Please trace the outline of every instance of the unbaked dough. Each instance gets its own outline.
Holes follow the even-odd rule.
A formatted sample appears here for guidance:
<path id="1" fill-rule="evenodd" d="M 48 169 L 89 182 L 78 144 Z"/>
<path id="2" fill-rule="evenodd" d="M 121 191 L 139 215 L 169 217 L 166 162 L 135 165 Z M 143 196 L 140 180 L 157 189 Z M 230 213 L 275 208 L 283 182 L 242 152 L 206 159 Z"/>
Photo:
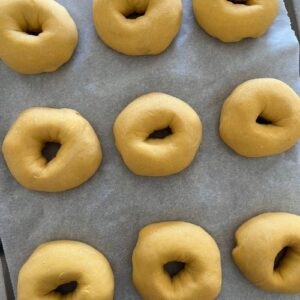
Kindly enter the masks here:
<path id="1" fill-rule="evenodd" d="M 150 176 L 165 176 L 177 173 L 188 167 L 194 158 L 201 143 L 202 137 L 202 125 L 199 117 L 195 111 L 186 103 L 179 99 L 163 93 L 151 93 L 142 96 L 130 103 L 120 114 L 117 118 L 114 125 L 114 132 L 116 145 L 127 167 L 137 175 Z M 162 138 L 152 138 L 153 133 L 163 129 L 169 129 L 169 135 Z"/>
<path id="2" fill-rule="evenodd" d="M 181 25 L 182 13 L 182 0 L 113 0 L 109 1 L 105 0 L 94 0 L 93 11 L 95 27 L 98 34 L 105 44 L 117 51 L 129 55 L 155 55 L 164 51 L 170 44 L 177 34 Z M 129 18 L 134 13 L 142 15 L 134 19 Z"/>
<path id="3" fill-rule="evenodd" d="M 26 74 L 35 74 L 45 72 L 52 72 L 56 70 L 70 59 L 76 47 L 77 43 L 78 35 L 76 26 L 73 20 L 65 8 L 54 0 L 0 0 L 0 57 L 2 61 L 15 71 Z"/>
<path id="4" fill-rule="evenodd" d="M 252 0 L 236 1 L 236 2 L 228 0 L 193 0 L 194 14 L 200 26 L 210 35 L 224 42 L 237 42 L 245 38 L 256 38 L 261 36 L 266 33 L 266 32 L 278 14 L 279 6 L 279 0 Z"/>
<path id="5" fill-rule="evenodd" d="M 236 246 L 233 250 L 233 259 L 243 274 L 254 284 L 258 287 L 271 292 L 300 293 L 300 217 L 293 214 L 281 212 L 276 212 L 272 213 L 264 213 L 249 220 L 239 227 L 236 233 Z M 279 253 L 283 255 L 276 265 L 275 261 Z"/>
<path id="6" fill-rule="evenodd" d="M 18 300 L 57 300 L 66 299 L 70 300 L 74 299 L 91 300 L 113 300 L 114 288 L 114 279 L 112 270 L 108 261 L 100 252 L 88 245 L 80 242 L 74 241 L 60 240 L 62 241 L 54 241 L 43 244 L 38 247 L 22 267 L 19 273 L 18 286 Z M 58 292 L 57 288 L 68 283 L 73 283 L 77 284 L 76 289 L 71 293 L 64 295 Z"/>
<path id="7" fill-rule="evenodd" d="M 223 106 L 220 121 L 220 135 L 224 142 L 236 152 L 241 155 L 248 157 L 260 157 L 274 155 L 286 151 L 296 144 L 300 136 L 300 100 L 297 94 L 287 85 L 279 80 L 266 78 L 268 79 L 256 79 L 245 82 L 236 88 L 226 100 Z"/>
<path id="8" fill-rule="evenodd" d="M 213 238 L 204 230 L 200 227 L 190 223 L 174 221 L 175 222 L 165 222 L 148 225 L 141 230 L 132 256 L 133 272 L 133 280 L 136 287 L 144 300 L 197 300 L 201 299 L 210 300 L 216 299 L 221 289 L 221 264 L 220 253 L 217 245 Z M 168 262 L 180 262 L 185 264 L 183 269 L 173 277 L 163 268 Z"/>
<path id="9" fill-rule="evenodd" d="M 61 109 L 38 107 L 34 107 L 23 111 L 8 132 L 4 140 L 2 148 L 4 157 L 8 167 L 11 173 L 21 185 L 29 189 L 40 191 L 53 192 L 57 192 L 62 191 L 76 187 L 89 179 L 96 171 L 101 163 L 102 157 L 101 146 L 96 134 L 90 124 L 77 111 L 70 109 Z M 55 142 L 61 144 L 56 156 L 48 162 L 42 154 L 42 150 L 47 142 Z"/>

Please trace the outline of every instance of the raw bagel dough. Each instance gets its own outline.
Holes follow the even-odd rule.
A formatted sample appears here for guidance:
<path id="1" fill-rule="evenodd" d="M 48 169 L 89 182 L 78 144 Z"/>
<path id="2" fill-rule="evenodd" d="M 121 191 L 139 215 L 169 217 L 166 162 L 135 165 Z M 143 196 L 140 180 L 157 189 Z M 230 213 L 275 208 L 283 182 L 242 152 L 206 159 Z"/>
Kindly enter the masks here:
<path id="1" fill-rule="evenodd" d="M 197 300 L 201 299 L 210 300 L 215 299 L 219 294 L 221 287 L 221 270 L 220 253 L 217 245 L 213 238 L 205 231 L 201 227 L 185 222 L 163 222 L 146 226 L 140 231 L 138 241 L 133 253 L 132 261 L 133 265 L 133 280 L 137 289 L 142 296 L 144 300 L 151 300 L 155 299 L 164 300 Z M 184 268 L 172 278 L 164 269 L 164 265 L 173 261 L 184 263 Z"/>
<path id="2" fill-rule="evenodd" d="M 234 3 L 229 0 L 193 0 L 194 14 L 200 26 L 210 35 L 224 42 L 236 42 L 246 38 L 256 38 L 263 35 L 268 29 L 278 14 L 279 4 L 279 0 L 245 0 L 244 4 L 238 3 Z"/>
<path id="3" fill-rule="evenodd" d="M 240 226 L 236 233 L 236 246 L 233 250 L 233 259 L 243 274 L 254 284 L 258 287 L 271 292 L 300 293 L 300 217 L 292 214 L 279 212 L 280 213 L 264 213 L 249 220 Z M 274 263 L 278 254 L 286 248 L 287 252 L 279 263 L 278 267 L 274 269 Z"/>
<path id="4" fill-rule="evenodd" d="M 53 192 L 62 191 L 76 187 L 86 181 L 93 175 L 100 165 L 102 158 L 101 146 L 96 134 L 90 124 L 76 111 L 69 109 L 56 109 L 52 108 L 35 107 L 26 110 L 22 112 L 7 134 L 4 140 L 2 149 L 5 160 L 10 171 L 19 183 L 29 189 L 40 191 Z M 60 143 L 61 146 L 57 153 L 56 157 L 47 162 L 46 158 L 42 156 L 42 149 L 47 142 L 53 142 Z"/>
<path id="5" fill-rule="evenodd" d="M 114 292 L 114 279 L 112 270 L 108 261 L 100 252 L 88 245 L 80 242 L 72 241 L 63 240 L 45 243 L 39 246 L 33 253 L 20 270 L 18 282 L 18 300 L 58 300 L 65 299 L 104 300 L 112 300 Z M 56 287 L 75 281 L 77 286 L 74 292 L 63 295 L 56 291 Z"/>
<path id="6" fill-rule="evenodd" d="M 163 93 L 151 93 L 142 96 L 130 103 L 120 114 L 117 118 L 114 125 L 114 132 L 116 145 L 127 167 L 137 175 L 150 176 L 165 176 L 177 173 L 189 166 L 193 159 L 201 143 L 202 137 L 202 125 L 199 117 L 195 111 L 186 103 L 179 99 Z M 172 134 L 163 138 L 149 138 L 153 132 L 170 127 Z"/>
<path id="7" fill-rule="evenodd" d="M 26 74 L 33 74 L 45 72 L 53 72 L 70 59 L 76 47 L 78 37 L 76 25 L 65 8 L 55 1 L 51 0 L 0 0 L 0 59 L 11 68 L 18 72 Z"/>
<path id="8" fill-rule="evenodd" d="M 220 122 L 220 136 L 226 144 L 239 154 L 248 157 L 260 157 L 274 155 L 286 151 L 296 144 L 300 136 L 300 100 L 297 94 L 291 88 L 281 81 L 274 79 L 255 79 L 246 82 L 237 87 L 227 99 L 224 104 L 221 115 Z M 259 116 L 271 124 L 264 124 L 258 123 Z"/>
<path id="9" fill-rule="evenodd" d="M 105 0 L 94 0 L 93 11 L 95 26 L 98 34 L 105 43 L 113 49 L 127 55 L 154 55 L 163 52 L 170 44 L 178 32 L 180 27 L 182 16 L 182 4 L 181 0 L 114 0 L 109 1 Z M 135 19 L 126 18 L 134 13 L 145 14 Z"/>

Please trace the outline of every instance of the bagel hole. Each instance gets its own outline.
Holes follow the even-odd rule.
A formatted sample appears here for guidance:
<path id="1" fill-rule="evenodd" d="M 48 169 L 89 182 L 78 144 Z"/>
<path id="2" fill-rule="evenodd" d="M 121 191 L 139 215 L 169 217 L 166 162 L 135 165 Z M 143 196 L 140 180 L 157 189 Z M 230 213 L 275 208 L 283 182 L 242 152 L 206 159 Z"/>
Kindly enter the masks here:
<path id="1" fill-rule="evenodd" d="M 272 122 L 261 116 L 258 116 L 256 120 L 256 123 L 263 125 L 268 125 L 272 124 Z"/>
<path id="2" fill-rule="evenodd" d="M 284 247 L 277 255 L 274 261 L 274 271 L 278 270 L 279 269 L 281 264 L 285 258 L 288 253 L 290 249 L 289 247 Z"/>
<path id="3" fill-rule="evenodd" d="M 62 295 L 66 295 L 72 293 L 77 289 L 78 283 L 75 281 L 71 281 L 71 282 L 64 284 L 58 286 L 54 291 L 55 292 L 60 293 Z"/>
<path id="4" fill-rule="evenodd" d="M 179 274 L 180 272 L 184 270 L 185 266 L 185 263 L 176 261 L 173 261 L 169 262 L 164 265 L 164 269 L 169 275 L 172 278 Z"/>
<path id="5" fill-rule="evenodd" d="M 25 31 L 26 34 L 34 36 L 37 36 L 43 32 L 42 28 L 27 28 Z"/>
<path id="6" fill-rule="evenodd" d="M 42 156 L 49 162 L 55 158 L 61 146 L 61 144 L 60 143 L 52 142 L 46 142 L 42 150 Z"/>
<path id="7" fill-rule="evenodd" d="M 148 137 L 147 139 L 163 139 L 173 134 L 172 129 L 170 127 L 166 127 L 168 128 L 165 128 L 158 130 L 153 131 Z"/>
<path id="8" fill-rule="evenodd" d="M 250 5 L 249 0 L 226 0 L 235 4 Z"/>
<path id="9" fill-rule="evenodd" d="M 145 12 L 131 12 L 133 13 L 128 13 L 130 14 L 124 16 L 128 19 L 136 19 L 141 17 L 145 15 Z"/>

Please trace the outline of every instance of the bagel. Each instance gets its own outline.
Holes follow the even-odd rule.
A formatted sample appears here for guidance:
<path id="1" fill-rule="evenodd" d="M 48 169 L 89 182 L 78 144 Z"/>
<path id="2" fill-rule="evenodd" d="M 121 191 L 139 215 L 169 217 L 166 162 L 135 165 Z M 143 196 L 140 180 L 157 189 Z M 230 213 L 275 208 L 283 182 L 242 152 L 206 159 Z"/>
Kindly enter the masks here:
<path id="1" fill-rule="evenodd" d="M 108 261 L 100 252 L 88 245 L 80 242 L 62 240 L 45 243 L 39 246 L 22 267 L 19 273 L 18 284 L 18 300 L 50 300 L 73 299 L 96 300 L 112 300 L 114 292 L 114 279 L 112 270 Z M 67 291 L 68 284 L 71 291 Z"/>
<path id="2" fill-rule="evenodd" d="M 232 252 L 233 258 L 236 264 L 245 277 L 259 288 L 272 292 L 289 293 L 300 293 L 300 217 L 289 213 L 275 212 L 277 213 L 264 213 L 249 220 L 239 227 L 236 233 L 236 245 Z"/>
<path id="3" fill-rule="evenodd" d="M 256 38 L 264 35 L 278 14 L 279 6 L 279 0 L 197 0 L 193 0 L 193 8 L 196 19 L 200 26 L 210 35 L 224 42 L 237 42 L 245 38 Z"/>
<path id="4" fill-rule="evenodd" d="M 275 155 L 286 151 L 296 144 L 300 136 L 300 100 L 297 94 L 291 88 L 281 81 L 274 79 L 255 79 L 246 82 L 237 87 L 227 99 L 224 104 L 222 109 L 220 121 L 220 135 L 224 142 L 236 152 L 242 156 L 251 157 L 261 157 Z"/>
<path id="5" fill-rule="evenodd" d="M 179 31 L 182 17 L 182 4 L 181 0 L 114 0 L 110 1 L 104 0 L 94 0 L 93 9 L 94 23 L 98 34 L 105 44 L 118 52 L 129 55 L 155 55 L 161 53 L 168 47 Z M 138 17 L 132 20 L 131 16 L 135 13 Z"/>
<path id="6" fill-rule="evenodd" d="M 133 252 L 132 260 L 133 268 L 133 279 L 135 286 L 144 300 L 151 300 L 155 299 L 164 300 L 197 300 L 201 299 L 210 300 L 215 299 L 219 294 L 221 287 L 221 270 L 220 253 L 217 245 L 213 238 L 205 231 L 201 227 L 185 222 L 163 222 L 146 226 L 140 231 L 137 243 Z M 179 262 L 184 264 L 184 268 L 172 278 L 164 268 L 169 262 Z"/>
<path id="7" fill-rule="evenodd" d="M 73 188 L 88 180 L 95 172 L 98 168 L 102 159 L 102 155 L 100 143 L 91 125 L 76 111 L 69 109 L 56 109 L 52 108 L 34 107 L 26 110 L 22 112 L 8 132 L 4 140 L 2 148 L 4 158 L 11 173 L 20 184 L 29 189 L 48 192 L 58 192 Z M 57 153 L 56 157 L 49 161 L 42 155 L 42 150 L 47 142 L 55 142 L 61 145 Z"/>
<path id="8" fill-rule="evenodd" d="M 199 117 L 195 111 L 187 104 L 181 100 L 163 93 L 151 93 L 142 96 L 130 103 L 120 114 L 117 118 L 114 125 L 114 133 L 116 145 L 126 165 L 131 171 L 137 175 L 148 176 L 166 176 L 178 173 L 190 165 L 201 143 L 202 137 L 202 125 Z M 168 136 L 156 136 L 154 134 L 162 130 L 168 131 Z"/>
<path id="9" fill-rule="evenodd" d="M 78 35 L 76 26 L 73 20 L 65 8 L 53 0 L 0 0 L 0 57 L 4 63 L 17 72 L 25 74 L 35 74 L 45 72 L 52 72 L 56 70 L 70 59 L 76 47 L 77 43 Z"/>

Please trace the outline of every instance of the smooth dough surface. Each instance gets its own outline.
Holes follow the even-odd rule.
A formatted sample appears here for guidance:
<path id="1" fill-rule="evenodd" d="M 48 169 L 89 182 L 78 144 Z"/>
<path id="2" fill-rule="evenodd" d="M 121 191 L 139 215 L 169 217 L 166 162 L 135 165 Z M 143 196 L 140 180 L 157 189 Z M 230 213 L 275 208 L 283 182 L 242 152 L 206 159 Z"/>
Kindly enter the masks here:
<path id="1" fill-rule="evenodd" d="M 74 241 L 60 240 L 62 241 L 54 241 L 43 244 L 38 247 L 22 267 L 19 273 L 18 284 L 18 300 L 59 300 L 63 299 L 74 300 L 112 300 L 114 292 L 114 279 L 112 270 L 108 261 L 100 252 L 88 245 L 80 242 Z M 59 286 L 76 281 L 77 285 L 76 290 L 71 293 L 64 295 L 56 291 Z"/>
<path id="2" fill-rule="evenodd" d="M 66 9 L 54 0 L 0 0 L 0 57 L 9 67 L 18 72 L 26 74 L 35 74 L 45 72 L 52 72 L 56 70 L 70 59 L 76 47 L 78 36 L 76 25 Z"/>
<path id="3" fill-rule="evenodd" d="M 129 55 L 155 55 L 161 53 L 167 48 L 178 33 L 181 24 L 182 14 L 182 0 L 94 0 L 93 11 L 95 27 L 98 34 L 105 44 L 117 51 Z M 135 13 L 144 15 L 134 19 L 126 18 Z"/>
<path id="4" fill-rule="evenodd" d="M 234 3 L 228 0 L 193 0 L 194 14 L 200 26 L 210 35 L 224 42 L 237 42 L 245 38 L 256 38 L 262 36 L 268 29 L 278 14 L 279 6 L 279 0 L 245 0 L 244 3 Z"/>
<path id="5" fill-rule="evenodd" d="M 265 78 L 267 79 L 256 79 L 248 81 L 238 86 L 225 101 L 222 109 L 220 121 L 220 135 L 224 142 L 236 152 L 242 156 L 251 157 L 261 157 L 275 155 L 286 151 L 296 144 L 300 136 L 300 99 L 296 93 L 287 85 L 279 80 Z M 258 120 L 262 118 L 263 122 Z"/>
<path id="6" fill-rule="evenodd" d="M 236 246 L 233 250 L 232 254 L 235 262 L 241 271 L 253 284 L 262 289 L 273 292 L 300 293 L 300 217 L 289 213 L 277 212 L 273 213 L 264 213 L 249 220 L 242 225 L 236 232 Z M 274 269 L 275 258 L 285 247 L 287 251 L 280 261 L 278 266 Z"/>
<path id="7" fill-rule="evenodd" d="M 221 287 L 221 268 L 220 253 L 217 245 L 213 238 L 204 230 L 200 227 L 190 223 L 174 221 L 175 222 L 165 222 L 152 224 L 145 227 L 140 231 L 137 243 L 134 250 L 132 258 L 133 268 L 133 280 L 136 287 L 144 300 L 197 300 L 201 299 L 210 300 L 215 299 L 219 294 Z M 184 269 L 172 277 L 164 269 L 164 265 L 173 261 L 184 263 Z"/>
<path id="8" fill-rule="evenodd" d="M 195 111 L 186 103 L 179 99 L 163 93 L 151 93 L 142 96 L 130 103 L 120 114 L 117 118 L 114 125 L 114 132 L 116 145 L 126 165 L 131 171 L 137 175 L 148 176 L 168 176 L 179 172 L 189 166 L 194 158 L 201 143 L 202 137 L 202 125 L 199 117 Z M 150 138 L 151 133 L 170 127 L 171 134 L 163 138 Z"/>
<path id="9" fill-rule="evenodd" d="M 62 191 L 76 187 L 89 179 L 97 171 L 102 159 L 102 155 L 100 143 L 93 129 L 87 120 L 82 117 L 77 111 L 65 108 L 61 109 L 37 107 L 33 107 L 22 112 L 8 132 L 4 140 L 2 148 L 3 154 L 8 167 L 11 173 L 21 185 L 29 189 L 40 191 L 53 192 Z M 47 142 L 55 142 L 61 145 L 55 157 L 48 162 L 42 154 L 42 150 Z"/>

